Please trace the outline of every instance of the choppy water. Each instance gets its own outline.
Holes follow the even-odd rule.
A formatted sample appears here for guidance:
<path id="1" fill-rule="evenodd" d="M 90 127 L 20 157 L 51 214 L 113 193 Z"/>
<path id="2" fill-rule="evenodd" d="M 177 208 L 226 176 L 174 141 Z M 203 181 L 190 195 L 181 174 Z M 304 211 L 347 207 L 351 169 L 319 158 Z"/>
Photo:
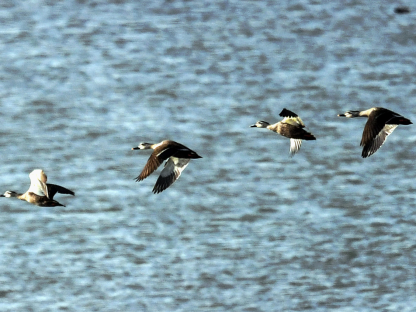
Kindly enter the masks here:
<path id="1" fill-rule="evenodd" d="M 383 105 L 415 121 L 416 86 L 415 9 L 409 0 L 399 3 L 410 7 L 411 14 L 394 15 L 394 4 L 378 1 L 337 1 L 324 4 L 318 1 L 32 1 L 3 1 L 0 5 L 0 87 L 1 147 L 0 190 L 27 191 L 30 170 L 43 167 L 50 181 L 74 190 L 77 196 L 56 196 L 67 207 L 41 208 L 16 200 L 0 198 L 0 311 L 390 311 L 416 311 L 416 269 L 414 160 L 416 136 L 415 126 L 400 126 L 377 153 L 367 159 L 361 159 L 360 138 L 365 120 L 336 118 L 337 113 Z M 173 186 L 157 196 L 151 193 L 157 174 L 139 183 L 133 182 L 148 158 L 149 152 L 129 150 L 141 142 L 157 142 L 165 138 L 180 141 L 204 157 L 192 162 Z M 283 106 L 298 113 L 318 140 L 304 143 L 299 154 L 289 159 L 289 140 L 262 129 L 249 128 L 256 120 L 278 121 Z"/>

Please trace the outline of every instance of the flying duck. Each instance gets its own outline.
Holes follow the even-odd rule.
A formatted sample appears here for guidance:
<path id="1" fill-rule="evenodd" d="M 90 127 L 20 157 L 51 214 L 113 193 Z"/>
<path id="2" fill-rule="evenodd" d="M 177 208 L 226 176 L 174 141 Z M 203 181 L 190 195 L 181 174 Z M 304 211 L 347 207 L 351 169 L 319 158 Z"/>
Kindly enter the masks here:
<path id="1" fill-rule="evenodd" d="M 74 192 L 59 185 L 51 184 L 46 183 L 47 177 L 43 170 L 39 169 L 34 169 L 29 175 L 31 182 L 31 184 L 27 192 L 22 194 L 11 191 L 6 191 L 4 195 L 0 195 L 0 197 L 8 197 L 6 198 L 14 197 L 28 202 L 35 205 L 43 207 L 47 207 L 64 206 L 57 201 L 52 199 L 56 193 L 75 195 Z"/>
<path id="2" fill-rule="evenodd" d="M 140 175 L 136 178 L 136 182 L 143 180 L 156 170 L 166 159 L 167 161 L 153 189 L 153 193 L 157 194 L 163 191 L 176 181 L 180 177 L 181 173 L 187 166 L 191 159 L 202 158 L 198 154 L 182 144 L 169 140 L 165 140 L 157 144 L 146 143 L 142 143 L 137 147 L 132 148 L 132 150 L 152 149 L 154 150 L 147 162 Z"/>
<path id="3" fill-rule="evenodd" d="M 279 122 L 272 125 L 265 121 L 257 121 L 256 124 L 249 126 L 251 127 L 266 128 L 290 139 L 290 155 L 293 156 L 298 152 L 301 146 L 303 140 L 316 140 L 315 136 L 303 129 L 305 126 L 303 122 L 299 116 L 291 111 L 284 108 L 278 116 L 284 117 L 282 121 Z"/>
<path id="4" fill-rule="evenodd" d="M 365 158 L 370 156 L 376 152 L 384 143 L 387 138 L 395 129 L 399 125 L 408 125 L 413 123 L 410 120 L 390 110 L 380 107 L 375 107 L 362 111 L 348 111 L 343 114 L 338 114 L 339 117 L 355 118 L 356 117 L 367 117 L 368 119 L 365 125 L 360 145 L 363 146 L 362 157 Z"/>

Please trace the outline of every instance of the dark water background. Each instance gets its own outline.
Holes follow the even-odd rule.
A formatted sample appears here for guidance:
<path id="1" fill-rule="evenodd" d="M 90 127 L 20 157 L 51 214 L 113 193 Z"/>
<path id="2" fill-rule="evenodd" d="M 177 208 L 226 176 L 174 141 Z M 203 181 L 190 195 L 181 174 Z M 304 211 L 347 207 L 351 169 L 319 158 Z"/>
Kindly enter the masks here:
<path id="1" fill-rule="evenodd" d="M 67 207 L 41 208 L 16 200 L 0 198 L 0 311 L 368 311 L 416 311 L 416 226 L 414 173 L 416 126 L 399 126 L 376 155 L 362 160 L 359 143 L 365 120 L 335 117 L 346 110 L 384 106 L 416 121 L 416 49 L 415 8 L 412 1 L 225 1 L 33 1 L 2 1 L 0 5 L 0 145 L 1 151 L 0 190 L 26 191 L 29 185 L 28 175 L 35 167 L 44 169 L 50 181 L 76 191 L 76 196 L 55 197 Z M 139 183 L 134 182 L 148 158 L 150 152 L 129 150 L 141 142 L 158 142 L 164 139 L 176 140 L 198 152 L 204 158 L 192 161 L 179 180 L 159 196 L 151 193 L 157 174 Z M 297 111 L 318 141 L 305 142 L 296 157 L 289 158 L 289 140 L 268 131 L 248 127 L 258 120 L 276 122 L 283 107 Z M 396 5 L 409 5 L 411 14 L 393 14 Z"/>

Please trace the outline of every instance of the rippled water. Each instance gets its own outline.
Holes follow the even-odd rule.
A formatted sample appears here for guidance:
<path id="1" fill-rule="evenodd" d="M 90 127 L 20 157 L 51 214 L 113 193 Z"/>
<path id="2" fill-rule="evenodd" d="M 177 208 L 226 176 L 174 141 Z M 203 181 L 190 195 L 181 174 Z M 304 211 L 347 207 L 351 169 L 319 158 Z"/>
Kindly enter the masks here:
<path id="1" fill-rule="evenodd" d="M 416 271 L 414 158 L 416 137 L 414 126 L 400 126 L 377 153 L 366 159 L 361 158 L 360 138 L 365 120 L 336 118 L 340 112 L 377 106 L 387 107 L 415 121 L 416 84 L 415 15 L 412 1 L 399 3 L 410 7 L 410 14 L 394 15 L 394 5 L 385 2 L 345 1 L 326 3 L 302 0 L 290 1 L 32 1 L 5 1 L 0 4 L 0 51 L 2 56 L 0 98 L 2 165 L 0 169 L 0 190 L 26 191 L 29 184 L 28 174 L 35 168 L 44 168 L 50 182 L 75 190 L 76 196 L 55 197 L 67 207 L 41 208 L 16 200 L 0 198 L 0 311 L 395 311 L 416 311 Z M 130 151 L 141 142 L 156 142 L 168 138 L 185 144 L 204 158 L 192 161 L 178 181 L 158 196 L 151 193 L 157 173 L 137 184 L 134 180 L 146 162 L 150 151 Z M 297 156 L 289 158 L 289 140 L 268 131 L 248 127 L 258 120 L 276 122 L 283 107 L 297 112 L 318 140 L 305 142 Z"/>

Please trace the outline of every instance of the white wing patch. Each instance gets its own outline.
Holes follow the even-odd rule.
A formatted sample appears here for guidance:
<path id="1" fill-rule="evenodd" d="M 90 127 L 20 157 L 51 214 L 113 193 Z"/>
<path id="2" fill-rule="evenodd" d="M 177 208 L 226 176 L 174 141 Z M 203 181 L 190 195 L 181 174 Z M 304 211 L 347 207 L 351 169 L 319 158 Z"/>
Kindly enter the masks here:
<path id="1" fill-rule="evenodd" d="M 290 139 L 290 154 L 292 158 L 299 150 L 301 146 L 302 142 L 302 140 L 300 139 Z"/>
<path id="2" fill-rule="evenodd" d="M 45 196 L 49 198 L 48 190 L 46 185 L 47 177 L 45 173 L 41 169 L 37 169 L 32 171 L 29 175 L 31 182 L 28 192 L 31 192 L 36 194 L 40 196 Z"/>
<path id="3" fill-rule="evenodd" d="M 286 117 L 280 122 L 284 123 L 299 127 L 299 126 L 304 127 L 306 126 L 304 124 L 300 117 Z"/>

